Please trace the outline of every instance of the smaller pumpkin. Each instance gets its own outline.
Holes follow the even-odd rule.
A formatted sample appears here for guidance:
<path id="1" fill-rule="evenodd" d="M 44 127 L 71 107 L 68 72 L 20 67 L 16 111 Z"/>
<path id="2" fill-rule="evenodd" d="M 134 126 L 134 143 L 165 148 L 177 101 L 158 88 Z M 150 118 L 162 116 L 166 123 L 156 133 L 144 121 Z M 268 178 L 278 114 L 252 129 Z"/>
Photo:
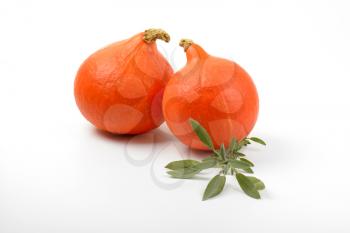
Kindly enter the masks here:
<path id="1" fill-rule="evenodd" d="M 208 132 L 213 140 L 215 148 L 219 148 L 223 142 L 227 148 L 233 137 L 239 141 L 246 137 L 253 128 L 257 119 L 259 104 L 257 90 L 252 80 L 246 71 L 235 62 L 221 58 L 209 55 L 203 48 L 189 40 L 184 39 L 180 41 L 180 46 L 184 47 L 187 58 L 187 64 L 171 78 L 165 90 L 163 100 L 163 112 L 167 125 L 175 136 L 182 142 L 192 148 L 204 150 L 209 150 L 198 138 L 193 131 L 189 123 L 190 118 L 197 120 Z"/>
<path id="2" fill-rule="evenodd" d="M 130 38 L 110 45 L 97 51 L 87 58 L 80 67 L 76 76 L 74 89 L 76 102 L 80 110 L 84 117 L 99 129 L 118 134 L 136 134 L 148 131 L 157 127 L 164 121 L 163 119 L 161 103 L 164 89 L 167 82 L 174 72 L 166 59 L 159 53 L 155 42 L 158 38 L 167 42 L 171 39 L 166 32 L 160 29 L 149 29 Z"/>

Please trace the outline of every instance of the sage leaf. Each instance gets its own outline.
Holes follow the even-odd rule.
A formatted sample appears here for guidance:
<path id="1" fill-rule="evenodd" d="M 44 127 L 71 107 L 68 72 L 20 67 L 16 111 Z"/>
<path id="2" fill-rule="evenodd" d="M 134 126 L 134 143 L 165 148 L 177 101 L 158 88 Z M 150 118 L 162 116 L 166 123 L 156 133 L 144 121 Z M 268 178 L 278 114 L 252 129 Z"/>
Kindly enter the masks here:
<path id="1" fill-rule="evenodd" d="M 255 186 L 256 190 L 261 190 L 265 189 L 265 186 L 263 182 L 259 179 L 255 177 L 251 176 L 247 176 L 247 178 L 253 182 Z"/>
<path id="2" fill-rule="evenodd" d="M 215 155 L 211 155 L 211 156 L 206 157 L 202 159 L 202 162 L 207 161 L 216 160 Z"/>
<path id="3" fill-rule="evenodd" d="M 203 170 L 215 167 L 217 163 L 217 161 L 215 160 L 205 160 L 207 161 L 202 161 L 202 162 L 195 165 L 194 168 L 201 170 Z"/>
<path id="4" fill-rule="evenodd" d="M 252 174 L 254 173 L 252 169 L 250 168 L 243 168 L 240 170 L 242 170 L 247 173 Z"/>
<path id="5" fill-rule="evenodd" d="M 224 159 L 226 158 L 226 153 L 224 144 L 221 144 L 219 154 L 220 152 L 220 156 Z"/>
<path id="6" fill-rule="evenodd" d="M 254 163 L 250 161 L 249 160 L 244 158 L 240 158 L 240 161 L 243 161 L 250 164 L 252 168 L 253 166 L 254 168 Z"/>
<path id="7" fill-rule="evenodd" d="M 253 181 L 246 176 L 241 173 L 236 173 L 236 178 L 241 188 L 244 192 L 245 193 L 249 196 L 256 199 L 260 199 L 261 198 L 259 192 L 258 192 L 256 187 Z"/>
<path id="8" fill-rule="evenodd" d="M 251 164 L 244 161 L 237 160 L 233 159 L 234 160 L 229 160 L 229 165 L 234 168 L 237 168 L 242 169 L 251 167 Z"/>
<path id="9" fill-rule="evenodd" d="M 237 156 L 242 157 L 246 156 L 246 155 L 240 152 L 235 152 L 234 154 Z"/>
<path id="10" fill-rule="evenodd" d="M 167 171 L 167 173 L 173 177 L 174 178 L 185 179 L 192 178 L 192 177 L 200 172 L 200 170 L 192 168 L 187 168 L 183 169 Z"/>
<path id="11" fill-rule="evenodd" d="M 237 151 L 238 151 L 239 147 L 239 145 L 236 139 L 234 137 L 231 141 L 230 145 L 229 146 L 229 150 L 230 152 Z"/>
<path id="12" fill-rule="evenodd" d="M 220 153 L 221 152 L 215 149 L 212 149 L 214 153 L 215 156 L 220 159 L 223 159 Z"/>
<path id="13" fill-rule="evenodd" d="M 255 142 L 266 146 L 266 144 L 262 139 L 255 137 L 251 137 L 249 138 L 250 140 Z"/>
<path id="14" fill-rule="evenodd" d="M 203 128 L 200 124 L 200 123 L 193 119 L 190 119 L 189 122 L 192 128 L 198 137 L 205 145 L 211 149 L 214 149 L 214 147 L 211 139 L 208 133 L 205 128 Z"/>
<path id="15" fill-rule="evenodd" d="M 246 145 L 251 144 L 247 138 L 245 138 L 239 142 L 239 147 L 241 148 L 243 146 L 248 146 Z"/>
<path id="16" fill-rule="evenodd" d="M 178 161 L 174 161 L 166 165 L 165 168 L 171 169 L 172 170 L 176 170 L 188 168 L 193 167 L 197 164 L 201 162 L 194 160 L 180 160 Z"/>
<path id="17" fill-rule="evenodd" d="M 226 177 L 225 176 L 217 175 L 211 179 L 208 184 L 205 190 L 203 197 L 203 201 L 213 197 L 221 193 L 224 187 L 226 181 Z"/>

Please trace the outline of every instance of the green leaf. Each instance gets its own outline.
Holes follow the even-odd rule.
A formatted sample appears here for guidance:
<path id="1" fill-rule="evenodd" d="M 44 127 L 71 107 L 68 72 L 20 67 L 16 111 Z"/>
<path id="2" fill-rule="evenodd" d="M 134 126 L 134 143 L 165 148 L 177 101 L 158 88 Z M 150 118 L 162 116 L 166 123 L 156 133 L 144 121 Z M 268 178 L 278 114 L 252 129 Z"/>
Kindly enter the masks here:
<path id="1" fill-rule="evenodd" d="M 255 142 L 266 146 L 266 144 L 262 139 L 255 137 L 251 137 L 249 138 L 250 140 Z"/>
<path id="2" fill-rule="evenodd" d="M 252 168 L 253 166 L 254 168 L 254 163 L 250 161 L 249 160 L 244 158 L 240 158 L 240 161 L 243 161 L 250 164 Z"/>
<path id="3" fill-rule="evenodd" d="M 234 137 L 231 141 L 229 148 L 230 153 L 231 152 L 236 151 L 239 149 L 239 145 L 236 139 Z"/>
<path id="4" fill-rule="evenodd" d="M 216 160 L 215 155 L 211 155 L 202 159 L 202 162 L 207 161 Z"/>
<path id="5" fill-rule="evenodd" d="M 254 183 L 256 190 L 261 190 L 265 189 L 265 186 L 263 182 L 259 179 L 255 177 L 251 176 L 247 176 L 248 179 L 251 180 L 252 183 Z"/>
<path id="6" fill-rule="evenodd" d="M 235 160 L 229 160 L 229 165 L 234 168 L 237 168 L 242 169 L 251 167 L 251 164 L 244 161 L 237 160 L 233 159 Z"/>
<path id="7" fill-rule="evenodd" d="M 252 169 L 250 168 L 243 168 L 240 170 L 242 170 L 247 173 L 253 174 L 254 173 Z"/>
<path id="8" fill-rule="evenodd" d="M 205 128 L 203 128 L 200 124 L 200 123 L 193 119 L 190 119 L 189 122 L 191 124 L 192 128 L 197 135 L 200 140 L 207 146 L 211 149 L 215 148 L 214 147 L 211 139 L 208 133 Z"/>
<path id="9" fill-rule="evenodd" d="M 251 144 L 247 138 L 245 138 L 239 142 L 239 146 L 241 147 L 244 146 L 248 146 L 246 145 Z"/>
<path id="10" fill-rule="evenodd" d="M 217 162 L 216 160 L 208 160 L 204 161 L 200 163 L 196 164 L 194 168 L 201 170 L 206 170 L 204 169 L 212 168 L 216 166 Z"/>
<path id="11" fill-rule="evenodd" d="M 221 152 L 213 148 L 212 150 L 213 150 L 215 156 L 220 159 L 223 159 L 220 153 Z"/>
<path id="12" fill-rule="evenodd" d="M 168 174 L 170 175 L 174 178 L 185 179 L 191 178 L 195 175 L 200 172 L 200 170 L 192 168 L 187 168 L 183 169 L 167 171 Z"/>
<path id="13" fill-rule="evenodd" d="M 223 189 L 226 181 L 226 177 L 225 176 L 217 175 L 211 179 L 206 188 L 203 197 L 203 201 L 213 197 L 217 195 L 222 192 Z"/>
<path id="14" fill-rule="evenodd" d="M 236 178 L 241 188 L 244 192 L 245 193 L 249 196 L 256 199 L 260 199 L 260 195 L 255 185 L 251 179 L 250 179 L 246 176 L 241 173 L 236 173 Z"/>
<path id="15" fill-rule="evenodd" d="M 224 144 L 221 144 L 219 153 L 222 158 L 225 159 L 226 157 L 226 153 Z"/>
<path id="16" fill-rule="evenodd" d="M 177 170 L 181 169 L 194 167 L 197 164 L 201 162 L 194 160 L 180 160 L 178 161 L 174 161 L 166 165 L 165 168 L 167 168 L 173 170 Z"/>
<path id="17" fill-rule="evenodd" d="M 235 152 L 234 154 L 237 156 L 243 157 L 246 156 L 246 155 L 240 152 Z"/>

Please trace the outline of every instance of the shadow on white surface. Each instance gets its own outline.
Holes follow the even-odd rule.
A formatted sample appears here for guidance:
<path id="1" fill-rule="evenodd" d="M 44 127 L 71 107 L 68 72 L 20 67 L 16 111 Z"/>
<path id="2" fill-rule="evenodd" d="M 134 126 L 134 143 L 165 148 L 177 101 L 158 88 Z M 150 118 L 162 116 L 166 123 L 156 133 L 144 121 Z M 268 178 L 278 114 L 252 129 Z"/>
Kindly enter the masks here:
<path id="1" fill-rule="evenodd" d="M 161 143 L 168 142 L 172 140 L 172 136 L 170 134 L 166 133 L 159 128 L 153 130 L 142 134 L 136 135 L 122 135 L 114 134 L 94 128 L 93 128 L 95 135 L 105 140 L 105 139 L 113 141 L 120 143 L 129 143 L 131 140 L 133 144 L 142 144 L 157 143 Z M 152 135 L 152 137 L 149 136 Z"/>

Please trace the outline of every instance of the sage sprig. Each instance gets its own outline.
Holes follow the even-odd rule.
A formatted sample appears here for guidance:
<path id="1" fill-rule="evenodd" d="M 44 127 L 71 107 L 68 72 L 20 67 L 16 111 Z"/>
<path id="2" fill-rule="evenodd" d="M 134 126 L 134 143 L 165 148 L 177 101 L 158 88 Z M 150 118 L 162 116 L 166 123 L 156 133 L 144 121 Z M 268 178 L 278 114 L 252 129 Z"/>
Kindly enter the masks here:
<path id="1" fill-rule="evenodd" d="M 212 140 L 210 136 L 204 127 L 200 125 L 200 123 L 193 119 L 190 119 L 189 122 L 193 130 L 204 145 L 205 145 L 213 152 L 209 156 L 204 158 L 200 161 L 187 159 L 188 160 L 181 160 L 172 162 L 166 165 L 167 172 L 171 177 L 181 179 L 190 179 L 202 171 L 211 168 L 218 168 L 219 170 L 218 174 L 211 179 L 205 189 L 202 200 L 206 200 L 215 196 L 221 193 L 226 183 L 226 176 L 231 176 L 235 177 L 239 185 L 245 194 L 253 198 L 257 199 L 261 198 L 259 191 L 263 190 L 265 187 L 264 183 L 259 179 L 253 176 L 244 175 L 254 173 L 252 167 L 254 167 L 254 163 L 247 159 L 245 154 L 241 153 L 241 149 L 247 146 L 253 142 L 263 145 L 267 145 L 262 139 L 255 137 L 247 137 L 240 141 L 233 138 L 230 144 L 226 149 L 223 143 L 219 149 L 215 149 Z"/>

